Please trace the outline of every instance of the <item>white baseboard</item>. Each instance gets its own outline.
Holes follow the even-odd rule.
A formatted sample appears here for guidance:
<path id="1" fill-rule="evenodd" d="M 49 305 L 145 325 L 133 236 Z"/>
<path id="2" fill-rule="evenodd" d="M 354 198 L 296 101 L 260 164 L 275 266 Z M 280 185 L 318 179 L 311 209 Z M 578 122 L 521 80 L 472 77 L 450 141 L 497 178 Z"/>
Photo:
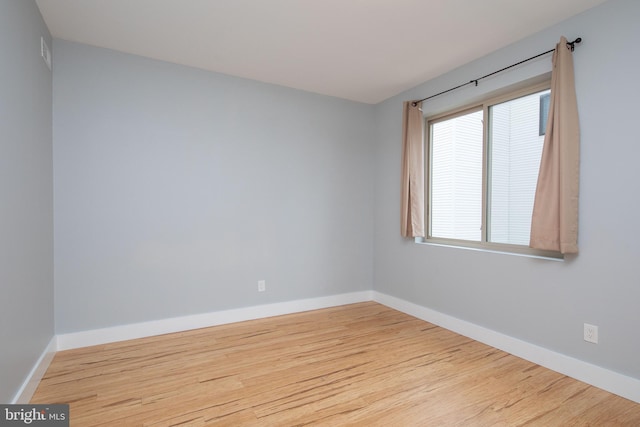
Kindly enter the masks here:
<path id="1" fill-rule="evenodd" d="M 57 349 L 57 339 L 54 335 L 45 349 L 28 375 L 26 379 L 14 397 L 11 403 L 16 404 L 28 404 L 36 390 L 37 386 L 44 375 L 52 360 Z"/>
<path id="2" fill-rule="evenodd" d="M 57 335 L 57 350 L 65 350 L 120 341 L 170 333 L 219 325 L 319 309 L 372 300 L 372 291 L 364 291 L 344 294 L 248 307 L 194 315 L 152 321 L 78 332 Z"/>
<path id="3" fill-rule="evenodd" d="M 582 361 L 457 318 L 410 302 L 375 291 L 363 291 L 352 293 L 263 305 L 160 320 L 64 334 L 54 337 L 16 396 L 14 403 L 27 403 L 50 362 L 55 351 L 71 349 L 206 327 L 313 310 L 372 300 L 389 307 L 442 327 L 504 351 L 573 378 L 631 400 L 640 403 L 640 380 Z"/>
<path id="4" fill-rule="evenodd" d="M 610 392 L 640 404 L 640 380 L 579 360 L 477 325 L 427 308 L 410 302 L 375 291 L 373 291 L 373 300 L 384 305 L 468 337 L 570 377 Z"/>

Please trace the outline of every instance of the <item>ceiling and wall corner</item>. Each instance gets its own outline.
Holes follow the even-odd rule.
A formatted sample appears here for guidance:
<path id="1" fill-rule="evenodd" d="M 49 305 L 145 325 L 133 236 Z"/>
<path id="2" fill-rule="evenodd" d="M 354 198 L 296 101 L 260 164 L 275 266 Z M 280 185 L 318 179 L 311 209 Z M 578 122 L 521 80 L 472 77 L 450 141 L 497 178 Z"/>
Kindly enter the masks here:
<path id="1" fill-rule="evenodd" d="M 36 0 L 53 37 L 250 79 L 365 103 L 375 104 L 421 83 L 533 34 L 601 3 L 606 0 L 547 0 L 525 1 L 499 0 L 389 0 L 363 1 L 327 0 L 311 2 L 292 0 L 134 0 Z"/>

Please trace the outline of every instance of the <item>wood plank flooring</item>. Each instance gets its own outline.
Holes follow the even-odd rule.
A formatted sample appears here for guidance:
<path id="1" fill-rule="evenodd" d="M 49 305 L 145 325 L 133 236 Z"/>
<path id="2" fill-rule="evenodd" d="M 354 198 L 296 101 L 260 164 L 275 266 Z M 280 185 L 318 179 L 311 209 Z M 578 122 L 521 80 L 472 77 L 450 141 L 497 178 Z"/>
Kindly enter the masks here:
<path id="1" fill-rule="evenodd" d="M 342 425 L 411 426 L 640 426 L 640 405 L 381 305 L 372 302 L 358 304 L 60 352 L 55 357 L 34 395 L 31 403 L 70 403 L 71 426 L 201 426 L 205 425 L 254 426 Z"/>

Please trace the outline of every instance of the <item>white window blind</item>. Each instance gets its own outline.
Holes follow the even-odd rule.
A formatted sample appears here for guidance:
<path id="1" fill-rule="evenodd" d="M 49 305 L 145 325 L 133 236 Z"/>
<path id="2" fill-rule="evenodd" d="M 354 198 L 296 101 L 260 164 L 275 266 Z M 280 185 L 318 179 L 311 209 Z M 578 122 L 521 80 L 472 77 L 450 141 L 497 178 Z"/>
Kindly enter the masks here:
<path id="1" fill-rule="evenodd" d="M 431 236 L 436 237 L 477 241 L 481 240 L 483 137 L 482 110 L 432 124 L 431 160 Z"/>
<path id="2" fill-rule="evenodd" d="M 489 119 L 490 127 L 489 138 L 490 156 L 488 188 L 489 192 L 489 202 L 488 222 L 489 226 L 488 241 L 492 242 L 524 245 L 528 245 L 531 225 L 531 217 L 544 138 L 539 134 L 540 100 L 541 93 L 536 93 L 489 107 Z"/>

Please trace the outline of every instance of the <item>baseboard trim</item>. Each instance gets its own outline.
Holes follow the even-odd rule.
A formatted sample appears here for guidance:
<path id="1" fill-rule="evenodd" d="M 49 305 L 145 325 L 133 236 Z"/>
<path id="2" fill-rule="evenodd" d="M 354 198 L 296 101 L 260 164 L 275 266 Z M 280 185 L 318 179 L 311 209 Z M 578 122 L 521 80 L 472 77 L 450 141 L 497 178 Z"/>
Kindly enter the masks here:
<path id="1" fill-rule="evenodd" d="M 640 404 L 640 380 L 582 361 L 483 327 L 404 300 L 375 291 L 373 291 L 373 300 L 381 304 L 473 339 L 565 375 L 633 401 Z"/>
<path id="2" fill-rule="evenodd" d="M 78 332 L 57 335 L 57 351 L 66 350 L 164 334 L 250 320 L 319 309 L 372 300 L 372 291 L 363 291 L 350 293 L 255 306 L 187 316 L 152 321 Z"/>
<path id="3" fill-rule="evenodd" d="M 57 335 L 52 340 L 34 367 L 23 385 L 16 395 L 13 403 L 28 403 L 56 351 L 65 350 L 200 328 L 282 315 L 307 311 L 373 300 L 384 305 L 455 332 L 568 376 L 638 403 L 640 403 L 640 380 L 550 350 L 419 305 L 376 291 L 358 292 L 248 307 L 112 327 Z"/>
<path id="4" fill-rule="evenodd" d="M 28 404 L 36 390 L 39 383 L 49 366 L 54 356 L 57 349 L 57 339 L 54 335 L 37 361 L 20 388 L 15 395 L 11 403 L 14 404 Z"/>

